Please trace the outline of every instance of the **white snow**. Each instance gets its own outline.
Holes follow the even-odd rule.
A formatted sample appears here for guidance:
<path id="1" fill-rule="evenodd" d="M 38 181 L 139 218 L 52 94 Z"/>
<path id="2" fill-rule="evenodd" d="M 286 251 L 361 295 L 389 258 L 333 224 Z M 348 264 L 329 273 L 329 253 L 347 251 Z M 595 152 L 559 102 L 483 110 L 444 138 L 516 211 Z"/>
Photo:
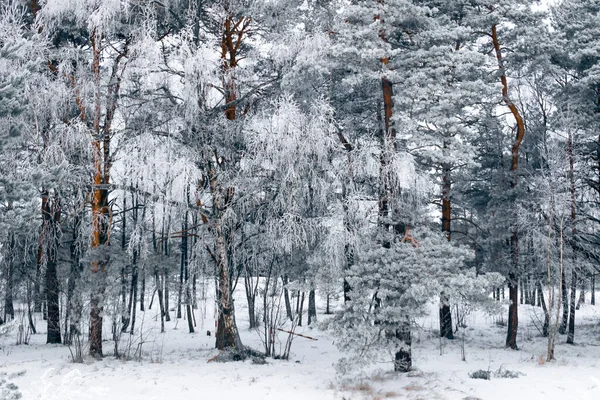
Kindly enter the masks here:
<path id="1" fill-rule="evenodd" d="M 71 363 L 69 348 L 61 345 L 45 345 L 45 322 L 37 317 L 38 334 L 32 336 L 29 345 L 15 345 L 18 319 L 0 332 L 0 379 L 17 385 L 24 399 L 100 399 L 104 400 L 231 399 L 382 399 L 386 398 L 515 400 L 520 399 L 600 399 L 600 306 L 592 306 L 587 303 L 577 312 L 576 345 L 567 345 L 563 334 L 557 338 L 556 361 L 545 363 L 546 339 L 541 337 L 534 324 L 543 315 L 540 308 L 520 305 L 519 352 L 503 348 L 507 327 L 497 324 L 507 316 L 491 316 L 475 313 L 466 319 L 468 327 L 458 332 L 455 341 L 440 341 L 433 330 L 437 328 L 437 311 L 432 303 L 431 315 L 418 320 L 420 327 L 413 333 L 413 353 L 415 370 L 408 374 L 393 374 L 391 363 L 387 362 L 349 380 L 335 375 L 335 364 L 341 355 L 334 345 L 335 337 L 315 327 L 301 327 L 296 330 L 319 340 L 295 338 L 290 361 L 267 359 L 268 365 L 257 365 L 249 361 L 224 363 L 208 362 L 217 352 L 214 348 L 214 336 L 208 337 L 206 331 L 214 332 L 214 315 L 209 302 L 206 319 L 202 320 L 200 310 L 196 310 L 198 333 L 188 334 L 186 321 L 174 318 L 166 324 L 166 332 L 161 335 L 156 302 L 151 310 L 138 314 L 137 326 L 143 328 L 145 339 L 142 358 L 125 361 L 109 356 L 100 361 L 88 359 L 82 364 Z M 247 329 L 247 313 L 243 288 L 237 287 L 236 315 L 243 343 L 262 351 L 259 333 Z M 469 373 L 481 369 L 493 372 L 500 368 L 524 374 L 515 379 L 493 377 L 489 380 L 470 379 Z M 103 343 L 105 354 L 112 354 L 113 342 L 109 340 Z M 130 356 L 134 353 L 139 341 L 139 335 L 133 335 Z M 319 319 L 324 320 L 324 301 L 319 301 Z M 110 338 L 110 322 L 105 319 L 105 340 Z M 124 352 L 129 334 L 124 334 L 120 349 Z M 464 337 L 465 361 L 460 361 Z M 0 387 L 0 398 L 4 398 Z"/>

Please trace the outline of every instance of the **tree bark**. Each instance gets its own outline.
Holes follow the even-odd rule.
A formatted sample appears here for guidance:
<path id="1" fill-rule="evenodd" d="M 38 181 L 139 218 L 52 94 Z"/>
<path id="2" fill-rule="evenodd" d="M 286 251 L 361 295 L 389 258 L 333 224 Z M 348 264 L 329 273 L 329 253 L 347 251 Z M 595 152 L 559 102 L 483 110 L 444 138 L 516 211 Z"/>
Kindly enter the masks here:
<path id="1" fill-rule="evenodd" d="M 511 187 L 514 190 L 517 186 L 517 175 L 519 167 L 519 149 L 523 141 L 525 130 L 525 125 L 522 117 L 516 106 L 511 100 L 508 95 L 508 83 L 500 44 L 496 25 L 492 25 L 491 30 L 491 36 L 500 74 L 500 80 L 502 84 L 502 94 L 504 103 L 509 109 L 517 124 L 516 137 L 511 149 L 511 170 L 512 174 Z M 518 348 L 517 343 L 518 321 L 518 294 L 519 246 L 519 235 L 517 226 L 514 224 L 512 229 L 511 244 L 511 258 L 512 262 L 511 269 L 509 273 L 509 296 L 512 304 L 509 306 L 508 327 L 506 346 L 514 349 Z"/>
<path id="2" fill-rule="evenodd" d="M 538 279 L 536 286 L 537 286 L 537 290 L 538 296 L 537 294 L 538 301 L 542 303 L 541 304 L 544 314 L 544 323 L 542 329 L 542 336 L 547 337 L 549 333 L 549 329 L 550 317 L 549 311 L 546 305 L 545 299 L 543 295 L 542 285 L 540 281 Z"/>
<path id="3" fill-rule="evenodd" d="M 313 288 L 309 293 L 308 317 L 308 325 L 311 325 L 311 323 L 316 321 L 317 319 L 316 302 L 315 295 L 315 291 Z"/>
<path id="4" fill-rule="evenodd" d="M 42 196 L 46 196 L 45 207 L 43 211 L 43 236 L 44 240 L 43 245 L 45 255 L 44 259 L 45 263 L 45 286 L 47 309 L 47 343 L 61 343 L 59 296 L 60 291 L 57 273 L 57 254 L 59 242 L 59 227 L 61 215 L 60 202 L 57 192 L 51 199 L 48 191 L 43 191 Z"/>
<path id="5" fill-rule="evenodd" d="M 4 303 L 4 322 L 9 322 L 9 316 L 12 321 L 15 317 L 13 301 L 14 283 L 14 261 L 15 243 L 14 232 L 11 232 L 9 235 L 8 259 L 6 263 L 7 267 L 6 280 L 6 285 Z"/>
<path id="6" fill-rule="evenodd" d="M 591 287 L 590 292 L 591 290 L 591 299 L 590 303 L 591 305 L 595 305 L 596 304 L 595 299 L 595 273 L 592 273 L 591 280 Z"/>
<path id="7" fill-rule="evenodd" d="M 284 291 L 284 297 L 286 310 L 286 314 L 289 320 L 293 322 L 293 315 L 290 301 L 289 292 L 287 288 L 285 287 L 289 282 L 287 275 L 284 275 L 282 279 L 283 279 Z"/>
<path id="8" fill-rule="evenodd" d="M 569 161 L 570 195 L 571 193 L 571 239 L 574 244 L 577 240 L 576 217 L 575 184 L 574 169 L 574 157 L 573 150 L 574 140 L 572 132 L 568 131 L 567 154 Z M 567 344 L 574 344 L 575 320 L 576 306 L 576 292 L 578 281 L 578 270 L 576 254 L 577 253 L 573 252 L 572 262 L 571 287 L 570 310 L 567 340 Z"/>
<path id="9" fill-rule="evenodd" d="M 446 164 L 443 169 L 442 186 L 442 231 L 450 242 L 451 239 L 451 202 L 450 198 L 451 184 L 450 167 Z M 440 296 L 439 320 L 440 326 L 440 336 L 451 340 L 454 339 L 453 332 L 452 314 L 449 302 L 449 298 L 444 292 Z M 447 148 L 446 142 L 444 142 L 443 149 Z"/>

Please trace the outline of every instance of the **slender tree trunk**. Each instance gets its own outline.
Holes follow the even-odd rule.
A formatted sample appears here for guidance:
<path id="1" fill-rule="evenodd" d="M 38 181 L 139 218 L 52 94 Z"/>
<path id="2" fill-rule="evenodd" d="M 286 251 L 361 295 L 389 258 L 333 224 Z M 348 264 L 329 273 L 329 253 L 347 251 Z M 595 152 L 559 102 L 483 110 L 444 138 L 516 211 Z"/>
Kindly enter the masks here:
<path id="1" fill-rule="evenodd" d="M 184 276 L 184 272 L 185 264 L 187 261 L 187 220 L 182 223 L 181 248 L 181 252 L 180 269 L 178 290 L 177 305 L 177 309 L 176 318 L 179 319 L 182 317 L 181 307 L 183 298 Z"/>
<path id="2" fill-rule="evenodd" d="M 140 296 L 140 311 L 145 311 L 145 300 L 146 280 L 145 265 L 142 265 L 141 270 L 141 275 Z"/>
<path id="3" fill-rule="evenodd" d="M 451 202 L 450 198 L 451 186 L 450 166 L 446 165 L 443 167 L 442 188 L 442 231 L 450 242 L 451 239 Z M 440 336 L 449 339 L 454 339 L 453 332 L 452 314 L 449 302 L 449 296 L 445 293 L 441 293 L 440 298 L 439 320 L 440 328 Z M 443 147 L 445 149 L 448 147 L 445 140 Z"/>
<path id="4" fill-rule="evenodd" d="M 315 291 L 313 288 L 309 293 L 309 297 L 308 316 L 308 325 L 311 325 L 311 323 L 317 320 L 316 302 L 315 295 Z"/>
<path id="5" fill-rule="evenodd" d="M 45 254 L 45 286 L 47 310 L 47 343 L 61 343 L 59 296 L 60 291 L 57 273 L 57 255 L 59 243 L 59 227 L 61 215 L 60 200 L 57 193 L 50 199 L 49 194 L 46 190 L 44 194 L 47 198 L 45 205 L 43 219 L 44 221 L 43 232 L 44 241 L 43 245 Z"/>
<path id="6" fill-rule="evenodd" d="M 574 171 L 573 138 L 573 134 L 569 131 L 568 135 L 567 154 L 569 161 L 570 192 L 571 196 L 571 221 L 572 235 L 571 239 L 574 243 L 577 239 L 576 218 L 575 184 Z M 578 268 L 576 254 L 574 251 L 572 259 L 573 261 L 572 265 L 571 286 L 570 310 L 567 340 L 567 344 L 574 344 L 575 321 L 576 303 L 576 292 L 578 281 Z"/>
<path id="7" fill-rule="evenodd" d="M 283 279 L 284 291 L 284 297 L 286 310 L 286 314 L 289 320 L 293 322 L 293 317 L 291 305 L 290 301 L 289 292 L 286 286 L 289 282 L 287 275 L 284 275 L 282 279 Z"/>
<path id="8" fill-rule="evenodd" d="M 302 326 L 303 308 L 305 297 L 305 293 L 306 292 L 302 291 L 302 294 L 300 298 L 300 293 L 298 294 L 299 298 L 299 306 L 297 311 L 298 315 L 298 326 Z"/>
<path id="9" fill-rule="evenodd" d="M 568 323 L 567 342 L 569 344 L 574 344 L 575 319 L 576 299 L 577 277 L 577 273 L 576 266 L 573 264 L 571 274 L 571 284 L 570 303 L 569 308 L 570 310 Z"/>
<path id="10" fill-rule="evenodd" d="M 511 188 L 515 189 L 517 185 L 517 175 L 519 167 L 519 149 L 523 141 L 525 130 L 525 125 L 522 117 L 516 106 L 509 97 L 508 92 L 508 84 L 501 47 L 498 36 L 496 24 L 491 26 L 491 36 L 499 70 L 502 89 L 503 100 L 505 104 L 509 109 L 517 124 L 516 137 L 511 149 L 511 171 L 512 175 L 511 184 Z M 514 224 L 512 229 L 511 244 L 511 257 L 512 261 L 511 270 L 509 273 L 509 296 L 512 304 L 509 307 L 508 328 L 506 346 L 514 349 L 518 348 L 517 343 L 518 321 L 518 291 L 519 253 L 519 235 L 517 226 Z"/>
<path id="11" fill-rule="evenodd" d="M 121 321 L 122 325 L 121 332 L 126 332 L 130 322 L 129 311 L 127 307 L 127 282 L 126 273 L 127 265 L 123 265 L 121 268 L 121 310 L 120 308 L 121 316 Z M 124 194 L 123 199 L 122 213 L 121 242 L 121 249 L 125 254 L 127 249 L 126 234 L 126 224 L 127 216 L 126 211 L 127 209 L 126 194 Z M 130 302 L 131 300 L 131 293 L 130 295 Z M 116 351 L 115 354 L 119 354 Z"/>
<path id="12" fill-rule="evenodd" d="M 569 305 L 568 302 L 568 294 L 565 269 L 563 268 L 561 272 L 561 289 L 562 311 L 562 318 L 561 323 L 559 329 L 559 334 L 565 334 L 567 330 L 568 316 Z"/>
<path id="13" fill-rule="evenodd" d="M 169 302 L 169 296 L 170 298 L 169 290 L 169 286 L 168 269 L 165 267 L 163 270 L 164 295 L 164 303 L 165 321 L 169 322 L 171 319 L 170 315 Z"/>
<path id="14" fill-rule="evenodd" d="M 591 299 L 590 303 L 591 305 L 595 305 L 595 275 L 597 274 L 593 273 L 592 272 L 591 281 L 591 286 L 590 290 L 591 292 Z"/>
<path id="15" fill-rule="evenodd" d="M 163 285 L 162 281 L 161 276 L 158 271 L 158 267 L 155 267 L 155 276 L 156 286 L 158 294 L 159 308 L 160 308 L 159 313 L 160 311 L 161 325 L 161 333 L 165 333 L 165 313 L 164 308 L 165 310 L 163 299 Z"/>
<path id="16" fill-rule="evenodd" d="M 549 333 L 550 316 L 543 294 L 542 286 L 540 281 L 537 281 L 537 285 L 536 283 L 538 295 L 538 299 L 541 303 L 544 314 L 544 323 L 542 329 L 542 336 L 547 337 Z"/>
<path id="17" fill-rule="evenodd" d="M 128 308 L 127 309 L 128 315 L 131 322 L 130 334 L 134 334 L 135 330 L 138 290 L 139 268 L 138 263 L 140 243 L 134 243 L 131 262 L 132 270 L 131 285 Z M 133 210 L 133 229 L 137 229 L 138 223 L 139 202 L 136 194 L 132 200 Z M 137 188 L 137 182 L 136 184 L 136 190 Z"/>
<path id="18" fill-rule="evenodd" d="M 13 302 L 14 280 L 14 263 L 15 241 L 14 232 L 11 232 L 9 235 L 8 259 L 6 263 L 7 267 L 6 280 L 6 285 L 4 303 L 4 321 L 7 322 L 15 318 L 15 315 Z"/>

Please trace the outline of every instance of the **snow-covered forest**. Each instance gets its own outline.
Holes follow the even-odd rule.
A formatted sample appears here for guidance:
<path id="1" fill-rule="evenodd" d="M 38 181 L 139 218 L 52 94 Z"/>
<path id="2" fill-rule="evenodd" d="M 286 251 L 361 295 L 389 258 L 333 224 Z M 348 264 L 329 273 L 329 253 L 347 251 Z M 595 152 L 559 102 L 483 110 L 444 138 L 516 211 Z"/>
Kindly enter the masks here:
<path id="1" fill-rule="evenodd" d="M 0 0 L 0 399 L 195 399 L 203 397 L 269 399 L 542 399 L 599 399 L 600 393 L 600 306 L 596 306 L 596 279 L 600 271 L 600 0 Z"/>

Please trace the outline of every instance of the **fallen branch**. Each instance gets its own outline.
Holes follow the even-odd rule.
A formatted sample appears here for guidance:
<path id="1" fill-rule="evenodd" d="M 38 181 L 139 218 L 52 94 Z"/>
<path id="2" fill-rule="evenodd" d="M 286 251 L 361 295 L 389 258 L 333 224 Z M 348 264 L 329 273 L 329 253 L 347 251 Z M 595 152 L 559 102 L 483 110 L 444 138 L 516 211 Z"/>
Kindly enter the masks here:
<path id="1" fill-rule="evenodd" d="M 318 339 L 308 336 L 297 333 L 291 331 L 283 330 L 285 329 L 275 328 L 279 331 L 280 331 L 294 335 L 298 336 L 312 340 L 317 341 Z"/>

